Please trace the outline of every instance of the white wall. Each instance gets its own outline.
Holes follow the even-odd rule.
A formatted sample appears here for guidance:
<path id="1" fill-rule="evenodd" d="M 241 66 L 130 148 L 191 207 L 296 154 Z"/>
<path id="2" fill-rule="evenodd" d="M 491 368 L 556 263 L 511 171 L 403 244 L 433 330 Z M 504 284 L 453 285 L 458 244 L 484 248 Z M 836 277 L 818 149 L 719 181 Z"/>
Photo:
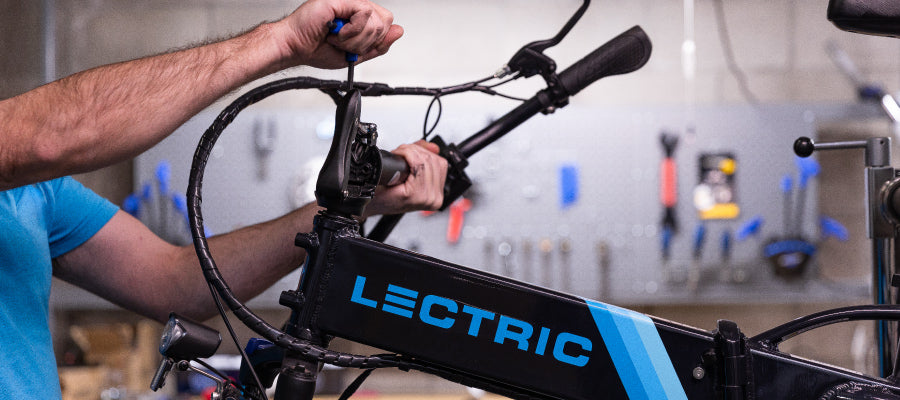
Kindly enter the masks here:
<path id="1" fill-rule="evenodd" d="M 387 0 L 381 3 L 394 12 L 396 22 L 406 29 L 406 34 L 385 58 L 359 66 L 357 79 L 408 85 L 447 85 L 482 77 L 498 69 L 523 43 L 552 36 L 581 2 L 577 1 L 503 0 L 409 1 Z M 829 60 L 823 48 L 826 42 L 834 40 L 854 58 L 867 78 L 896 89 L 900 75 L 897 71 L 900 42 L 887 38 L 857 35 L 840 31 L 824 18 L 827 2 L 820 0 L 782 1 L 730 0 L 724 2 L 725 18 L 738 65 L 746 72 L 751 89 L 762 101 L 771 102 L 851 100 L 855 95 L 851 87 Z M 57 0 L 59 24 L 59 73 L 70 73 L 95 65 L 137 57 L 243 31 L 264 20 L 276 19 L 294 9 L 295 1 L 155 0 L 136 2 L 92 0 Z M 653 57 L 645 68 L 628 76 L 611 78 L 586 90 L 576 101 L 603 104 L 668 104 L 684 102 L 685 84 L 682 71 L 681 48 L 684 37 L 683 0 L 638 0 L 625 2 L 596 1 L 562 44 L 548 51 L 562 69 L 631 25 L 642 25 L 654 43 Z M 743 102 L 723 55 L 712 0 L 698 0 L 695 6 L 695 32 L 697 47 L 696 97 L 699 103 Z M 304 70 L 295 73 L 343 78 L 343 73 L 325 74 Z"/>

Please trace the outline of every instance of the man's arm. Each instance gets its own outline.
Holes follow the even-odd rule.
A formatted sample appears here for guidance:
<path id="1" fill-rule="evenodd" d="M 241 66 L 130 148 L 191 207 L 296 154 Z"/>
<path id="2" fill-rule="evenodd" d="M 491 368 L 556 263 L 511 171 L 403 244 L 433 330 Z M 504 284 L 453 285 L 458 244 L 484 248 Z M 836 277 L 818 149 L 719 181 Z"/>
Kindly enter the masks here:
<path id="1" fill-rule="evenodd" d="M 285 68 L 301 65 L 329 68 L 346 67 L 343 50 L 359 53 L 361 61 L 384 54 L 392 43 L 402 35 L 402 28 L 393 24 L 390 12 L 366 0 L 310 0 L 280 21 L 264 24 L 243 35 L 224 41 L 181 51 L 96 68 L 75 74 L 18 96 L 0 102 L 0 190 L 91 170 L 131 158 L 159 142 L 192 116 L 219 98 L 243 84 Z M 349 22 L 337 36 L 327 37 L 327 23 L 337 17 L 349 18 Z"/>
<path id="2" fill-rule="evenodd" d="M 202 320 L 211 316 L 215 308 L 192 246 L 178 247 L 165 242 L 127 213 L 119 211 L 96 235 L 80 246 L 56 259 L 53 275 L 103 297 L 125 308 L 163 322 L 171 311 Z M 311 204 L 283 217 L 209 239 L 210 249 L 224 277 L 239 298 L 246 299 L 251 298 L 300 265 L 306 253 L 292 243 L 295 234 L 312 230 L 311 221 L 318 208 Z"/>
<path id="3" fill-rule="evenodd" d="M 172 310 L 200 320 L 213 316 L 215 310 L 193 246 L 178 247 L 163 241 L 130 215 L 120 211 L 94 236 L 82 245 L 56 259 L 54 270 L 55 276 L 82 287 L 126 308 L 163 322 Z M 288 273 L 299 267 L 306 255 L 302 249 L 294 246 L 293 240 L 297 233 L 311 231 L 313 217 L 320 208 L 311 204 L 280 218 L 209 239 L 210 249 L 223 276 L 238 297 L 245 301 L 260 293 Z M 437 150 L 433 144 L 419 141 L 416 145 L 403 145 L 394 151 L 411 165 L 411 174 L 405 183 L 380 191 L 370 205 L 374 212 L 397 213 L 414 209 L 437 209 L 441 204 L 447 165 L 445 160 L 436 154 Z"/>

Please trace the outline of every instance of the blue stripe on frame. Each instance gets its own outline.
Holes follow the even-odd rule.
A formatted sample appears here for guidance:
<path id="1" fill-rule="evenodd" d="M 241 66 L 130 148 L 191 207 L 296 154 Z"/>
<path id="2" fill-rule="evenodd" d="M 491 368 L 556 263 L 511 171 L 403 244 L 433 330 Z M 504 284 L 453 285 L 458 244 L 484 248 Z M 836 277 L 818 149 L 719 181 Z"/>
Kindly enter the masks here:
<path id="1" fill-rule="evenodd" d="M 645 315 L 596 301 L 585 299 L 616 369 L 630 399 L 635 400 L 656 400 L 660 399 L 679 400 L 687 400 L 687 396 L 676 374 L 671 361 L 653 322 Z"/>

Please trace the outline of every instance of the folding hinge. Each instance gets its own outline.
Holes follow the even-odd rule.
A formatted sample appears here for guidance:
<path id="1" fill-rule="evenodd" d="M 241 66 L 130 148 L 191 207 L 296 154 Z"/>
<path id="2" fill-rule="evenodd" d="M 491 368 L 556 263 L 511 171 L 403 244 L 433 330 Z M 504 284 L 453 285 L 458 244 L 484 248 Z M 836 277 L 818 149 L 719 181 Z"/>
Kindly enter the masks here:
<path id="1" fill-rule="evenodd" d="M 717 324 L 717 329 L 715 333 L 716 351 L 719 372 L 717 376 L 716 390 L 726 399 L 752 399 L 752 393 L 749 389 L 750 380 L 749 361 L 745 337 L 734 322 L 720 319 Z"/>

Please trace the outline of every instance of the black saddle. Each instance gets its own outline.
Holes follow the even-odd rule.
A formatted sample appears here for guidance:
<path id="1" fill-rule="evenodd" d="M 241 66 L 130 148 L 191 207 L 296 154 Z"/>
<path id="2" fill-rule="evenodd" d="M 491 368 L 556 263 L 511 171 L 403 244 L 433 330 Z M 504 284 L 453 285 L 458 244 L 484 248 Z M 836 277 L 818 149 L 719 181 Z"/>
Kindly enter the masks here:
<path id="1" fill-rule="evenodd" d="M 827 18 L 835 24 L 839 29 L 858 33 L 883 36 L 900 37 L 900 0 L 830 0 L 827 12 Z"/>

